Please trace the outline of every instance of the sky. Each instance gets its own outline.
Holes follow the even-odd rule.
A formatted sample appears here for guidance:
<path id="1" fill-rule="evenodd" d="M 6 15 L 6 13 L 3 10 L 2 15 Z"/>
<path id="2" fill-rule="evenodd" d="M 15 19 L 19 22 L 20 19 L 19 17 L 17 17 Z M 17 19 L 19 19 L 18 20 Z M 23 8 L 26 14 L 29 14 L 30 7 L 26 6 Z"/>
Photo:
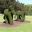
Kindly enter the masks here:
<path id="1" fill-rule="evenodd" d="M 21 3 L 23 3 L 27 5 L 28 4 L 32 4 L 32 0 L 17 0 Z"/>

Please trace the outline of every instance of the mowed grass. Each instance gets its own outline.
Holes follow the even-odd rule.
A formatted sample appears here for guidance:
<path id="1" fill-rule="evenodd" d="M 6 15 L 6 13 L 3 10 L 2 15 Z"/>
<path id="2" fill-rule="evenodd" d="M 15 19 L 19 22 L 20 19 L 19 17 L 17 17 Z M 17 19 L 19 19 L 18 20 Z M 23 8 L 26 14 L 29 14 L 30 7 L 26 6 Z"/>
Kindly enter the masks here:
<path id="1" fill-rule="evenodd" d="M 11 28 L 6 28 L 0 29 L 0 32 L 32 32 L 32 24 L 30 23 L 27 23 L 23 24 L 19 26 L 15 27 L 17 28 L 13 28 L 9 27 Z M 30 21 L 32 21 L 32 16 L 25 16 L 25 20 Z M 0 22 L 3 21 L 3 15 L 1 15 L 0 18 L 1 21 Z"/>

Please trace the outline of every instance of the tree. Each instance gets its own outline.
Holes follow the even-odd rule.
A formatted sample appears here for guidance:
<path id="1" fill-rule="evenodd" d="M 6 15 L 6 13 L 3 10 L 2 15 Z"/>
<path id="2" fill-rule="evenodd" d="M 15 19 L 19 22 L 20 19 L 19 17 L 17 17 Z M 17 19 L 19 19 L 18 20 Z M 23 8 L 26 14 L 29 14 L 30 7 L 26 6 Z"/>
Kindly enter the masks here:
<path id="1" fill-rule="evenodd" d="M 7 0 L 6 1 L 6 5 L 5 3 L 6 9 L 7 9 L 9 10 L 5 10 L 4 13 L 4 17 L 7 21 L 7 17 L 6 17 L 7 15 L 9 20 L 8 21 L 9 24 L 13 24 L 13 14 L 16 14 L 13 12 L 15 12 L 14 8 L 15 2 L 14 3 L 15 0 L 14 1 L 10 0 L 9 1 L 7 4 Z M 4 22 L 6 22 L 5 20 Z M 11 3 L 10 4 L 10 2 L 11 2 Z M 7 5 L 8 5 L 8 6 L 7 7 Z M 6 15 L 6 16 L 5 17 L 5 15 Z"/>
<path id="2" fill-rule="evenodd" d="M 22 21 L 24 17 L 25 19 L 24 13 L 25 15 L 24 4 L 20 3 L 17 1 L 15 5 L 16 16 L 17 15 L 18 15 L 18 19 L 21 19 L 22 16 Z M 21 12 L 18 12 L 19 11 Z M 21 17 L 20 18 L 20 16 L 21 16 Z"/>

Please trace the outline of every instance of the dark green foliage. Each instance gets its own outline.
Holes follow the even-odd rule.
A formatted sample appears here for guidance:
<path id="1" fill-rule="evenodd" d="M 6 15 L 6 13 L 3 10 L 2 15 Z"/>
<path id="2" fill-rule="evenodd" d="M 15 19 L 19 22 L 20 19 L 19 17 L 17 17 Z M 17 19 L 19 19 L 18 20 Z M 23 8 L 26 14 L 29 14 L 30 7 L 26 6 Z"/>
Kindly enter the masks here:
<path id="1" fill-rule="evenodd" d="M 9 11 L 9 9 L 5 9 L 5 11 L 4 11 L 4 19 L 7 19 L 5 20 L 6 22 L 8 21 L 8 24 L 13 24 L 13 13 L 11 11 Z M 7 21 L 6 20 L 7 20 Z"/>
<path id="2" fill-rule="evenodd" d="M 23 20 L 21 21 L 23 22 L 25 18 L 24 12 L 25 12 L 23 8 L 24 8 L 24 4 L 18 3 L 20 2 L 15 2 L 15 0 L 6 0 L 5 3 L 6 10 L 4 10 L 4 19 L 6 19 L 7 20 L 9 24 L 13 24 L 13 15 L 17 15 L 17 19 Z"/>

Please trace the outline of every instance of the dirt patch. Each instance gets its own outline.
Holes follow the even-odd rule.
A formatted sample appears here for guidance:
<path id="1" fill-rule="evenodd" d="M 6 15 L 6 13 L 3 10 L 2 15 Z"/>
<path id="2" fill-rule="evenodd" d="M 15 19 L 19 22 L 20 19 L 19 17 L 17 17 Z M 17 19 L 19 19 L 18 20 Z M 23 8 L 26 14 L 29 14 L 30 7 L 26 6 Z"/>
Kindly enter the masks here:
<path id="1" fill-rule="evenodd" d="M 6 28 L 9 27 L 16 27 L 22 24 L 22 22 L 16 21 L 15 22 L 14 20 L 13 25 L 8 24 L 6 23 L 7 24 L 3 23 L 0 22 L 0 27 Z"/>

